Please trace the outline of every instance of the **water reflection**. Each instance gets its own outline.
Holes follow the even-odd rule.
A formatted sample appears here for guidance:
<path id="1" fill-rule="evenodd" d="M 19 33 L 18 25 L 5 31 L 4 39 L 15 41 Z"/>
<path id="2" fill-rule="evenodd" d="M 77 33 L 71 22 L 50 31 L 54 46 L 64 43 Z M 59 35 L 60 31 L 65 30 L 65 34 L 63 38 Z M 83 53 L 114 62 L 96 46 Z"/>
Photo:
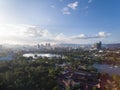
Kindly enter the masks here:
<path id="1" fill-rule="evenodd" d="M 31 53 L 27 53 L 22 55 L 25 57 L 31 57 L 36 58 L 41 57 L 45 58 L 44 57 L 50 58 L 55 57 L 59 58 L 57 57 L 61 57 L 61 55 L 53 54 L 48 54 L 50 53 L 46 54 L 37 54 Z"/>
<path id="2" fill-rule="evenodd" d="M 112 74 L 116 74 L 120 75 L 120 66 L 115 65 L 101 64 L 94 64 L 93 66 L 97 69 L 98 69 L 99 72 L 103 72 L 107 73 L 111 75 Z"/>

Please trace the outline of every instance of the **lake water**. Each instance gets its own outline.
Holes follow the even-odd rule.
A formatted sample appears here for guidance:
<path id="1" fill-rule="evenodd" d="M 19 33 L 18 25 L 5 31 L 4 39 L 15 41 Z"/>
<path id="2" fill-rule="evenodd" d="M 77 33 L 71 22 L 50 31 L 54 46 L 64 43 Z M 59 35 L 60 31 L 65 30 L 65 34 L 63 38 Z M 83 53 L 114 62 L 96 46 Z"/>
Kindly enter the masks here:
<path id="1" fill-rule="evenodd" d="M 99 72 L 104 72 L 110 74 L 116 74 L 120 75 L 120 66 L 113 65 L 105 64 L 94 64 L 93 66 L 97 69 L 98 69 Z M 44 57 L 42 58 L 46 57 L 50 58 L 57 57 L 57 58 L 61 57 L 61 56 L 62 55 L 52 54 L 47 53 L 49 54 L 40 54 L 42 53 L 38 54 L 31 53 L 27 53 L 22 55 L 25 57 L 33 57 L 34 59 L 40 57 Z M 0 57 L 0 61 L 5 60 L 12 60 L 13 58 L 13 56 L 9 54 L 8 55 L 4 57 Z M 63 56 L 62 56 L 63 59 L 65 57 Z M 37 57 L 34 56 L 37 55 Z"/>
<path id="2" fill-rule="evenodd" d="M 34 57 L 32 58 L 45 57 L 49 58 L 58 57 L 56 58 L 61 57 L 61 55 L 53 54 L 48 54 L 50 53 L 46 54 L 37 54 L 31 53 L 30 53 L 23 54 L 23 57 Z M 35 57 L 36 56 L 38 57 Z"/>
<path id="3" fill-rule="evenodd" d="M 113 74 L 117 74 L 120 75 L 120 66 L 115 65 L 101 64 L 94 64 L 93 66 L 97 69 L 98 69 L 99 72 L 103 72 L 107 73 L 111 75 Z"/>
<path id="4" fill-rule="evenodd" d="M 8 60 L 12 60 L 13 58 L 13 56 L 9 54 L 7 56 L 1 57 L 0 56 L 0 61 L 5 60 L 3 61 Z"/>

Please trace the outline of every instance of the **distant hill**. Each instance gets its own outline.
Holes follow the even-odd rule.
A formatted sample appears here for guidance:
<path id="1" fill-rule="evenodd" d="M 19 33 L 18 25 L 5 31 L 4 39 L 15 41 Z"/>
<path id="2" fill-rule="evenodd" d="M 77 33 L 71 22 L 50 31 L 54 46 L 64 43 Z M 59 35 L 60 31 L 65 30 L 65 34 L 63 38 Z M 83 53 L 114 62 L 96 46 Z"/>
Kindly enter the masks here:
<path id="1" fill-rule="evenodd" d="M 91 44 L 73 44 L 69 43 L 65 44 L 67 43 L 63 43 L 58 45 L 61 45 L 59 46 L 68 47 L 74 47 L 72 48 L 79 47 L 91 47 Z"/>
<path id="2" fill-rule="evenodd" d="M 88 47 L 92 47 L 94 45 L 92 44 L 69 44 L 63 43 L 58 45 L 61 45 L 59 46 L 70 47 L 83 47 L 81 46 Z M 120 48 L 120 43 L 114 43 L 110 44 L 102 44 L 102 47 L 111 48 Z"/>
<path id="3" fill-rule="evenodd" d="M 115 43 L 113 44 L 105 44 L 101 45 L 104 47 L 115 48 L 120 48 L 120 43 Z"/>

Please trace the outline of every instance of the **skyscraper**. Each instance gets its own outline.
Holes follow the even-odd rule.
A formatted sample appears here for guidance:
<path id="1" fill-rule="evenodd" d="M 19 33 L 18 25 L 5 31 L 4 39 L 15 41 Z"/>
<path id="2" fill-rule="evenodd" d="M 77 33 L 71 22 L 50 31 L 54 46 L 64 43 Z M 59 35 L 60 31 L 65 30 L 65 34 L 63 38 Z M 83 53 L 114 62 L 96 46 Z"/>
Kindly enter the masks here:
<path id="1" fill-rule="evenodd" d="M 102 42 L 101 41 L 99 42 L 94 44 L 94 48 L 97 48 L 95 49 L 100 50 L 102 47 Z"/>

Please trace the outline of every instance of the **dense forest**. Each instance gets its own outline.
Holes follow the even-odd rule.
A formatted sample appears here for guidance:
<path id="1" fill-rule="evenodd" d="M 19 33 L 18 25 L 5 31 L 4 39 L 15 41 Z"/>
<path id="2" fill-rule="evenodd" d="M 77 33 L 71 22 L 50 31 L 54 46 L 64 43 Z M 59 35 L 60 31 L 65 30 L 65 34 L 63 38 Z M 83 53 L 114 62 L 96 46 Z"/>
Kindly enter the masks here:
<path id="1" fill-rule="evenodd" d="M 76 72 L 83 72 L 88 73 L 88 75 L 92 74 L 94 76 L 90 76 L 94 79 L 87 78 L 88 76 L 84 78 L 85 77 L 80 78 L 80 80 L 78 79 L 81 83 L 82 81 L 81 86 L 84 81 L 87 83 L 85 86 L 86 87 L 89 82 L 91 83 L 95 82 L 96 84 L 92 86 L 92 88 L 91 89 L 89 88 L 85 90 L 119 90 L 120 88 L 120 76 L 118 75 L 110 75 L 106 73 L 100 73 L 92 66 L 94 62 L 98 63 L 102 63 L 103 59 L 103 57 L 97 57 L 96 58 L 93 54 L 96 52 L 83 51 L 79 51 L 78 50 L 74 51 L 69 51 L 67 52 L 65 51 L 61 53 L 62 52 L 58 52 L 56 53 L 62 56 L 64 55 L 65 57 L 63 60 L 60 56 L 59 58 L 55 57 L 51 59 L 44 57 L 45 58 L 40 57 L 33 61 L 33 58 L 31 57 L 25 58 L 27 57 L 23 57 L 21 53 L 19 53 L 15 54 L 14 60 L 6 61 L 0 61 L 0 90 L 42 90 L 61 90 L 64 88 L 64 90 L 70 90 L 70 88 L 67 88 L 69 85 L 69 83 L 63 80 L 62 83 L 64 83 L 65 87 L 65 88 L 60 86 L 58 78 L 61 76 L 62 72 L 69 70 L 73 73 Z M 80 86 L 79 89 L 75 89 L 74 88 L 71 90 L 78 90 L 85 87 L 81 87 Z M 64 64 L 68 65 L 69 66 L 60 67 Z M 107 54 L 106 56 L 103 56 L 107 58 Z M 112 88 L 114 89 L 110 89 L 110 87 Z"/>
<path id="2" fill-rule="evenodd" d="M 56 76 L 59 74 L 60 70 L 60 68 L 53 68 L 53 63 L 47 63 L 46 64 L 47 60 L 41 60 L 43 61 L 39 60 L 34 62 L 30 62 L 25 60 L 22 58 L 24 60 L 15 60 L 3 62 L 0 62 L 0 90 L 22 90 L 20 89 L 27 90 L 52 90 L 57 84 L 56 80 Z"/>

